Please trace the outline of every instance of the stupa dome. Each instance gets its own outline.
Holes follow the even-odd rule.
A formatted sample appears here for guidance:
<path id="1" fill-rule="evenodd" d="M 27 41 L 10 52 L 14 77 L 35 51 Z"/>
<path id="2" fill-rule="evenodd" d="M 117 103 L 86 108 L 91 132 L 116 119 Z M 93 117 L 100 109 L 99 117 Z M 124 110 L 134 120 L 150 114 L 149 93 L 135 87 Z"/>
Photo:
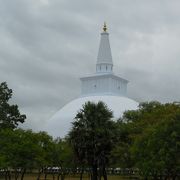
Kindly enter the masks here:
<path id="1" fill-rule="evenodd" d="M 62 137 L 67 134 L 71 127 L 71 123 L 75 117 L 77 113 L 87 101 L 90 101 L 96 103 L 99 101 L 103 101 L 108 107 L 109 109 L 113 111 L 114 118 L 115 120 L 122 116 L 123 112 L 127 110 L 132 110 L 137 108 L 138 104 L 138 103 L 133 100 L 126 97 L 109 95 L 104 95 L 102 96 L 95 96 L 81 97 L 74 100 L 70 102 L 63 107 L 49 120 L 48 125 L 48 132 L 55 137 L 59 136 Z"/>
<path id="2" fill-rule="evenodd" d="M 91 75 L 80 78 L 81 82 L 81 96 L 78 98 L 70 102 L 61 108 L 53 117 L 49 119 L 45 126 L 45 130 L 54 137 L 63 137 L 68 134 L 71 128 L 74 119 L 77 113 L 82 107 L 86 102 L 90 101 L 96 103 L 99 101 L 103 101 L 113 113 L 114 119 L 116 120 L 122 116 L 124 111 L 137 109 L 139 103 L 127 97 L 126 93 L 127 91 L 127 85 L 128 81 L 118 76 L 113 73 L 113 64 L 110 46 L 109 39 L 109 34 L 105 25 L 101 34 L 101 37 L 99 49 L 96 66 L 96 73 Z"/>

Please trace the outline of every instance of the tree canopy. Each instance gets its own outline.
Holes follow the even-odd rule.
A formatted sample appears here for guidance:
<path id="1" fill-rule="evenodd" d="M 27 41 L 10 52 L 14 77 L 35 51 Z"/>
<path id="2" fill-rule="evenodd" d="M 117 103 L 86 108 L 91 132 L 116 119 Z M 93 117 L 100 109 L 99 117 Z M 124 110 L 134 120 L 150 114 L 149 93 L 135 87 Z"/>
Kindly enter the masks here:
<path id="1" fill-rule="evenodd" d="M 10 105 L 9 100 L 11 99 L 12 95 L 12 90 L 8 88 L 7 84 L 6 82 L 2 82 L 0 85 L 0 129 L 9 128 L 13 129 L 17 127 L 19 123 L 23 123 L 26 118 L 26 116 L 25 115 L 21 115 L 19 109 L 18 110 L 18 105 Z"/>
<path id="2" fill-rule="evenodd" d="M 117 122 L 118 128 L 118 137 L 119 139 L 116 146 L 113 150 L 112 157 L 112 163 L 118 164 L 127 168 L 138 168 L 143 176 L 147 177 L 152 176 L 155 178 L 162 176 L 166 177 L 175 178 L 179 174 L 180 170 L 180 105 L 177 103 L 172 103 L 162 104 L 158 102 L 151 102 L 149 103 L 144 103 L 140 104 L 139 109 L 134 111 L 129 111 L 125 112 L 122 118 Z"/>

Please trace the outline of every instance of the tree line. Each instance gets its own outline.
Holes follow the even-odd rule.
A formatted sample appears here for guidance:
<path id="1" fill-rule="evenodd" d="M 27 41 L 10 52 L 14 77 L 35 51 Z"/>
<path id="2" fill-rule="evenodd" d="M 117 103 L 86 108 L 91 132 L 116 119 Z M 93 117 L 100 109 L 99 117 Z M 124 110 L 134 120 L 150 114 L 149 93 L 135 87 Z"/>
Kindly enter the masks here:
<path id="1" fill-rule="evenodd" d="M 40 179 L 42 172 L 45 179 L 48 177 L 48 167 L 59 167 L 56 178 L 63 180 L 67 172 L 67 168 L 80 168 L 80 179 L 83 179 L 83 174 L 85 169 L 89 168 L 90 176 L 92 180 L 102 179 L 107 180 L 107 167 L 136 169 L 140 178 L 147 179 L 170 179 L 175 180 L 179 178 L 180 174 L 180 103 L 170 103 L 162 104 L 158 102 L 154 102 L 140 103 L 138 110 L 125 111 L 123 116 L 116 121 L 112 121 L 113 113 L 103 102 L 94 103 L 90 102 L 85 103 L 76 116 L 72 124 L 72 128 L 64 139 L 58 138 L 54 139 L 45 132 L 35 132 L 28 130 L 19 129 L 18 124 L 25 122 L 26 116 L 20 113 L 17 105 L 10 105 L 9 101 L 12 96 L 12 90 L 8 88 L 7 84 L 4 82 L 0 84 L 0 164 L 1 174 L 8 180 L 12 178 L 23 180 L 26 172 L 37 171 L 37 180 Z"/>

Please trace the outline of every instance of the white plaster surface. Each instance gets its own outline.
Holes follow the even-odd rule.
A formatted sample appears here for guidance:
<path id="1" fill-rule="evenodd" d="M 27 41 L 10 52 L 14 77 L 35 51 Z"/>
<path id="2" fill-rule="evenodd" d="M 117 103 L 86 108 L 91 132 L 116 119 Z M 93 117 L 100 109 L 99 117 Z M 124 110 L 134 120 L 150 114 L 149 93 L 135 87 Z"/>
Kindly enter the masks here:
<path id="1" fill-rule="evenodd" d="M 128 81 L 111 73 L 107 74 L 100 74 L 102 75 L 97 74 L 86 77 L 81 78 L 81 92 L 82 96 L 88 95 L 115 95 L 126 96 L 127 90 L 127 85 Z"/>
<path id="2" fill-rule="evenodd" d="M 98 54 L 97 60 L 97 64 L 113 64 L 112 59 L 111 50 L 109 40 L 109 34 L 107 32 L 103 32 L 102 34 L 101 32 L 101 37 L 99 49 Z"/>
<path id="3" fill-rule="evenodd" d="M 71 128 L 71 121 L 72 123 L 77 113 L 82 107 L 85 102 L 89 101 L 97 103 L 99 101 L 103 101 L 108 107 L 110 109 L 113 111 L 114 118 L 115 120 L 122 116 L 123 112 L 127 110 L 132 110 L 137 109 L 138 105 L 139 104 L 135 101 L 126 97 L 118 96 L 111 96 L 106 95 L 102 96 L 91 96 L 83 97 L 76 99 L 72 101 L 67 104 L 62 108 L 50 119 L 49 120 L 45 126 L 45 130 L 51 135 L 54 137 L 61 136 L 59 137 L 64 137 L 68 133 Z"/>

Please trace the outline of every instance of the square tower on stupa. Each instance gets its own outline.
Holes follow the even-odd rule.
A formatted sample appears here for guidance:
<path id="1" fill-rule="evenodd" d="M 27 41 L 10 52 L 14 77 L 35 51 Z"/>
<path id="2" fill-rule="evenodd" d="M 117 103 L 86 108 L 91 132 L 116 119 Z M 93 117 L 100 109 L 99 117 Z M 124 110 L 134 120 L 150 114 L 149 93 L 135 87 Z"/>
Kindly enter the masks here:
<path id="1" fill-rule="evenodd" d="M 101 34 L 101 36 L 99 48 L 97 59 L 96 68 L 96 73 L 92 75 L 80 78 L 81 82 L 81 95 L 83 96 L 96 95 L 113 95 L 126 96 L 127 92 L 127 85 L 128 81 L 118 76 L 113 73 L 113 63 L 110 45 L 109 40 L 109 34 L 107 31 L 107 27 L 105 23 L 104 24 L 103 31 Z"/>

